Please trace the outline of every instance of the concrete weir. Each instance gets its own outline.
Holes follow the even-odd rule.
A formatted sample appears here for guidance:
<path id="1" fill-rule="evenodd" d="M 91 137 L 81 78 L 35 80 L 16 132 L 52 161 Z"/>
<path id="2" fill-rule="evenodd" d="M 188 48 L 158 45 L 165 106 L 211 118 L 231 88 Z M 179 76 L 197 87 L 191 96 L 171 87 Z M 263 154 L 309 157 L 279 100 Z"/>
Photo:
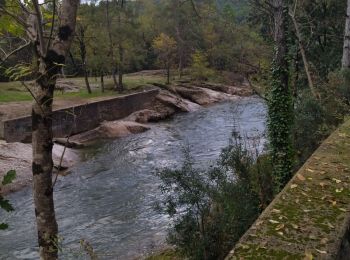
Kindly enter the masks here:
<path id="1" fill-rule="evenodd" d="M 144 109 L 149 104 L 153 102 L 159 90 L 155 89 L 152 89 L 127 95 L 110 98 L 100 101 L 87 103 L 83 105 L 79 105 L 53 111 L 53 131 L 54 137 L 63 137 L 87 131 L 97 127 L 102 122 L 116 120 L 123 118 L 138 110 Z M 24 117 L 14 118 L 0 122 L 0 139 L 3 139 L 8 142 L 31 142 L 31 116 L 26 116 Z"/>
<path id="2" fill-rule="evenodd" d="M 264 211 L 252 226 L 239 241 L 226 259 L 311 259 L 350 259 L 350 120 L 348 120 L 325 141 L 316 151 L 268 207 Z"/>

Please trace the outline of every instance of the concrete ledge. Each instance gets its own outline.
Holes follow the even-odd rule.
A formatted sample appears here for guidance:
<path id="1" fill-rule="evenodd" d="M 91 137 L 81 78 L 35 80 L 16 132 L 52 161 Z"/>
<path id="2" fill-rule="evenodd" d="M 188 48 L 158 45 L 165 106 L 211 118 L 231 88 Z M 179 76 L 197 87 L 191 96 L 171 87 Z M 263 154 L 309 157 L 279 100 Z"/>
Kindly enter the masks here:
<path id="1" fill-rule="evenodd" d="M 350 120 L 344 124 L 327 139 L 310 158 L 257 220 L 236 245 L 226 259 L 350 259 Z"/>
<path id="2" fill-rule="evenodd" d="M 96 128 L 102 121 L 106 121 L 117 120 L 125 117 L 138 110 L 144 109 L 149 104 L 153 102 L 159 91 L 155 89 L 145 91 L 127 95 L 111 98 L 102 101 L 98 101 L 57 110 L 53 111 L 53 131 L 54 137 L 66 137 L 72 130 L 72 134 L 76 134 Z M 18 118 L 7 120 L 0 123 L 0 137 L 8 142 L 31 142 L 31 116 L 27 116 Z"/>

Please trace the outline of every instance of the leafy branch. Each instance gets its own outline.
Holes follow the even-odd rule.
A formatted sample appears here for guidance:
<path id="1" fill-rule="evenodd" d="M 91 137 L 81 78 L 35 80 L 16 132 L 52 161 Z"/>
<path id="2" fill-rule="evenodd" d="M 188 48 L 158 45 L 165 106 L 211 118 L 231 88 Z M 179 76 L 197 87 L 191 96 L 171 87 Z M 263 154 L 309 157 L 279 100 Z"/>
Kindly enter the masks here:
<path id="1" fill-rule="evenodd" d="M 2 183 L 1 183 L 3 186 L 12 183 L 13 181 L 16 177 L 16 171 L 14 170 L 9 170 L 3 178 Z M 1 208 L 7 212 L 10 212 L 14 210 L 14 209 L 10 202 L 0 195 L 0 208 Z M 8 224 L 6 223 L 0 222 L 0 230 L 4 230 L 8 228 Z M 1 188 L 0 190 L 1 192 Z"/>

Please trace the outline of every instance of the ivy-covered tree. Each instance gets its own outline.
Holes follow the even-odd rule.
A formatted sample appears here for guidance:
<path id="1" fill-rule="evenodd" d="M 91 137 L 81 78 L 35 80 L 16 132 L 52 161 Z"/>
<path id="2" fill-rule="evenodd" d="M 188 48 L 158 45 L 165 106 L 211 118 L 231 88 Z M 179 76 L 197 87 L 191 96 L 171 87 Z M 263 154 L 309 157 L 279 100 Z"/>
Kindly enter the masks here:
<path id="1" fill-rule="evenodd" d="M 275 51 L 272 67 L 272 79 L 268 102 L 268 130 L 273 169 L 273 173 L 275 181 L 275 186 L 277 192 L 289 181 L 292 173 L 293 163 L 293 145 L 292 138 L 293 116 L 293 110 L 291 92 L 289 86 L 289 78 L 287 54 L 288 54 L 287 45 L 287 25 L 286 18 L 287 14 L 286 1 L 282 0 L 273 0 L 274 31 Z"/>

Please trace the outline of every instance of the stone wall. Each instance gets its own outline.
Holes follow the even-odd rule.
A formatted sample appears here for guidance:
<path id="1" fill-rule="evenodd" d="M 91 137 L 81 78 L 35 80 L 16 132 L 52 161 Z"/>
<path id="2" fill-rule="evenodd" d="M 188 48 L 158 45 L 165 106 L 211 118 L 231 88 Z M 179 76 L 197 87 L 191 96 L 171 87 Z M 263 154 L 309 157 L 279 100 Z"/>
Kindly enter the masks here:
<path id="1" fill-rule="evenodd" d="M 235 246 L 226 259 L 317 259 L 350 259 L 350 119 L 330 136 L 316 151 L 268 207 L 264 211 L 256 221 Z"/>
<path id="2" fill-rule="evenodd" d="M 153 89 L 128 95 L 111 98 L 102 101 L 98 101 L 63 109 L 55 110 L 53 113 L 53 129 L 54 137 L 64 137 L 70 134 L 76 134 L 90 130 L 96 127 L 103 121 L 117 120 L 123 118 L 136 111 L 144 108 L 153 101 L 155 97 L 158 93 L 158 89 Z M 8 142 L 31 142 L 31 116 L 27 116 L 4 121 L 0 123 L 0 138 L 5 140 Z"/>

